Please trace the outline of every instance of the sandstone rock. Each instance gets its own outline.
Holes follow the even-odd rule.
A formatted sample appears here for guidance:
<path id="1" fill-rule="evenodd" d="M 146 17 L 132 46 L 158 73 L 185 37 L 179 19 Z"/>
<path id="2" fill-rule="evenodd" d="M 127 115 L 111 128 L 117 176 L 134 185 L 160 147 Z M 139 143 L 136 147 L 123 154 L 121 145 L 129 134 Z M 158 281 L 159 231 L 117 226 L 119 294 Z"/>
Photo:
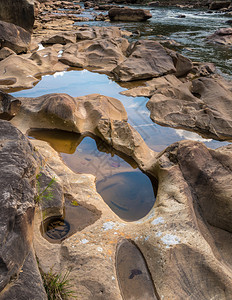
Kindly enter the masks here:
<path id="1" fill-rule="evenodd" d="M 3 60 L 9 56 L 13 54 L 14 54 L 16 53 L 12 50 L 6 47 L 3 47 L 0 51 L 0 61 Z"/>
<path id="2" fill-rule="evenodd" d="M 13 24 L 1 21 L 0 22 L 0 48 L 7 47 L 16 52 L 17 53 L 27 52 L 27 50 L 29 47 L 31 40 L 31 35 L 27 31 L 20 27 Z"/>
<path id="3" fill-rule="evenodd" d="M 231 1 L 214 1 L 210 3 L 209 8 L 211 10 L 217 10 L 225 8 L 227 8 L 231 5 Z"/>
<path id="4" fill-rule="evenodd" d="M 17 99 L 12 96 L 5 93 L 0 90 L 0 119 L 4 119 L 9 120 L 13 118 L 18 112 L 20 108 L 21 102 Z"/>
<path id="5" fill-rule="evenodd" d="M 0 20 L 5 22 L 12 23 L 21 27 L 28 31 L 32 32 L 33 28 L 34 20 L 34 1 L 30 0 L 1 0 L 0 11 Z"/>
<path id="6" fill-rule="evenodd" d="M 58 61 L 58 54 L 62 46 L 57 49 L 55 47 L 47 48 L 42 50 L 26 56 L 22 55 L 12 55 L 0 62 L 0 88 L 5 91 L 11 89 L 30 88 L 39 81 L 38 76 L 55 72 L 64 71 L 67 67 L 67 66 Z"/>
<path id="7" fill-rule="evenodd" d="M 122 37 L 123 33 L 124 32 L 117 27 L 88 27 L 81 27 L 74 33 L 76 33 L 77 41 L 82 40 L 100 38 L 107 38 L 111 39 L 114 38 L 118 38 Z"/>
<path id="8" fill-rule="evenodd" d="M 118 64 L 124 60 L 124 54 L 129 44 L 127 40 L 123 38 L 111 39 L 98 39 L 82 41 L 68 47 L 64 51 L 62 56 L 59 60 L 63 63 L 73 67 L 91 68 L 91 69 L 102 73 L 109 74 Z"/>
<path id="9" fill-rule="evenodd" d="M 146 20 L 151 18 L 152 16 L 148 10 L 140 9 L 122 8 L 113 8 L 109 10 L 109 17 L 111 21 L 146 21 Z"/>
<path id="10" fill-rule="evenodd" d="M 32 146 L 24 135 L 7 121 L 0 120 L 0 130 L 1 134 L 0 141 L 1 145 L 0 150 L 0 157 L 1 173 L 0 184 L 1 188 L 0 203 L 1 208 L 0 213 L 1 224 L 0 237 L 0 259 L 1 263 L 0 274 L 0 299 L 15 299 L 16 295 L 19 297 L 23 294 L 22 300 L 25 297 L 30 298 L 31 292 L 36 299 L 46 299 L 42 285 L 35 258 L 31 254 L 31 249 L 33 236 L 34 200 L 35 191 L 33 185 L 39 161 L 34 151 Z M 30 274 L 27 274 L 29 266 L 33 270 L 33 275 L 30 280 L 35 279 L 35 281 L 28 285 Z M 21 274 L 21 267 L 25 273 Z"/>
<path id="11" fill-rule="evenodd" d="M 132 44 L 128 50 L 128 57 L 112 71 L 113 75 L 115 76 L 116 80 L 123 81 L 130 81 L 135 80 L 148 79 L 153 77 L 157 77 L 171 73 L 177 72 L 172 59 L 167 53 L 164 47 L 157 42 L 150 40 L 142 40 Z"/>
<path id="12" fill-rule="evenodd" d="M 201 78 L 193 80 L 191 85 L 179 82 L 174 85 L 167 76 L 163 78 L 153 82 L 153 90 L 155 89 L 154 94 L 147 104 L 148 109 L 151 111 L 151 118 L 153 121 L 163 125 L 195 131 L 208 138 L 213 138 L 219 140 L 231 140 L 232 134 L 232 121 L 231 117 L 232 99 L 232 93 L 228 85 L 223 81 L 211 78 Z"/>
<path id="13" fill-rule="evenodd" d="M 76 36 L 74 34 L 70 34 L 58 33 L 52 36 L 48 37 L 45 38 L 41 41 L 42 45 L 61 44 L 64 45 L 70 43 L 75 43 L 76 41 Z"/>
<path id="14" fill-rule="evenodd" d="M 206 38 L 207 41 L 213 43 L 225 45 L 232 45 L 232 28 L 222 28 L 220 29 L 219 29 L 214 33 Z"/>
<path id="15" fill-rule="evenodd" d="M 84 203 L 90 203 L 98 208 L 102 213 L 100 218 L 96 222 L 65 240 L 59 245 L 50 244 L 42 238 L 38 229 L 41 223 L 37 213 L 35 231 L 35 246 L 37 255 L 43 269 L 48 271 L 52 265 L 58 271 L 71 266 L 70 279 L 78 296 L 84 300 L 96 298 L 118 300 L 122 298 L 116 278 L 119 270 L 115 269 L 115 255 L 117 246 L 125 237 L 137 245 L 143 256 L 151 275 L 157 294 L 157 300 L 161 297 L 172 299 L 178 298 L 207 299 L 214 297 L 224 300 L 230 299 L 232 294 L 231 284 L 232 276 L 231 270 L 232 262 L 230 254 L 231 244 L 231 180 L 232 148 L 228 147 L 216 150 L 209 150 L 203 144 L 189 141 L 185 141 L 173 144 L 160 154 L 157 159 L 153 158 L 148 166 L 147 171 L 159 180 L 159 188 L 156 202 L 154 208 L 146 217 L 136 222 L 123 222 L 109 210 L 96 192 L 94 186 L 94 179 L 87 175 L 72 173 L 61 161 L 57 153 L 45 143 L 40 141 L 32 141 L 38 150 L 42 152 L 52 168 L 64 185 L 65 190 L 69 191 L 75 199 L 83 199 Z M 124 266 L 131 265 L 129 276 L 141 276 L 138 258 L 133 265 L 133 256 L 124 256 Z M 209 200 L 212 208 L 209 215 Z M 215 222 L 210 216 L 216 215 Z M 228 212 L 222 216 L 222 210 Z M 218 219 L 223 219 L 221 224 Z M 99 277 L 99 269 L 102 275 Z M 204 190 L 201 198 L 202 188 Z"/>

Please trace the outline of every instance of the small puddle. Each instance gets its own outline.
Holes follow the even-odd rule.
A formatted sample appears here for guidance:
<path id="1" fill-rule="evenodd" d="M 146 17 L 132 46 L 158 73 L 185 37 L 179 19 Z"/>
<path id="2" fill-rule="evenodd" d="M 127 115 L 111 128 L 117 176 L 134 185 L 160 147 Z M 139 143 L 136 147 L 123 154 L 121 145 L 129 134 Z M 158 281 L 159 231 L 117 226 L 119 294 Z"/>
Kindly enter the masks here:
<path id="1" fill-rule="evenodd" d="M 106 204 L 122 219 L 128 221 L 135 221 L 147 215 L 153 206 L 155 201 L 156 188 L 154 184 L 155 180 L 151 179 L 139 170 L 134 160 L 124 155 L 117 153 L 108 145 L 100 139 L 96 137 L 91 137 L 78 134 L 70 134 L 69 136 L 64 132 L 53 130 L 30 130 L 28 135 L 35 138 L 47 141 L 55 150 L 59 152 L 66 165 L 76 173 L 86 173 L 96 175 L 96 187 L 98 192 L 102 197 Z M 76 148 L 74 151 L 74 145 Z"/>
<path id="2" fill-rule="evenodd" d="M 86 227 L 96 222 L 96 220 L 100 217 L 101 213 L 93 206 L 88 205 L 88 207 L 82 205 L 75 200 L 70 197 L 72 196 L 66 196 L 65 204 L 62 216 L 54 216 L 46 218 L 42 223 L 40 229 L 42 236 L 51 243 L 61 243 L 65 239 L 69 237 L 78 231 L 82 230 Z"/>
<path id="3" fill-rule="evenodd" d="M 146 262 L 142 254 L 135 244 L 127 240 L 123 240 L 117 247 L 116 256 L 116 267 L 117 277 L 122 297 L 125 300 L 158 300 L 159 298 L 156 293 Z"/>

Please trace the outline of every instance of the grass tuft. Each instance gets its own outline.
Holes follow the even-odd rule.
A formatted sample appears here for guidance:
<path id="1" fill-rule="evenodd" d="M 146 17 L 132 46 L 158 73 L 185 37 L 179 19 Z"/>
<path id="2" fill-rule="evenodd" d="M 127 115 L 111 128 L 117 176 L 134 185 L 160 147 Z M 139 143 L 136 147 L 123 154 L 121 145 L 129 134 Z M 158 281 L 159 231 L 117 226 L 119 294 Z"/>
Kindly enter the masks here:
<path id="1" fill-rule="evenodd" d="M 52 268 L 48 273 L 44 273 L 44 272 L 40 270 L 44 284 L 45 290 L 47 294 L 48 298 L 48 300 L 60 300 L 73 299 L 77 299 L 73 290 L 72 291 L 72 286 L 68 278 L 70 271 L 67 270 L 65 274 L 62 276 L 63 275 L 59 273 L 53 273 Z"/>

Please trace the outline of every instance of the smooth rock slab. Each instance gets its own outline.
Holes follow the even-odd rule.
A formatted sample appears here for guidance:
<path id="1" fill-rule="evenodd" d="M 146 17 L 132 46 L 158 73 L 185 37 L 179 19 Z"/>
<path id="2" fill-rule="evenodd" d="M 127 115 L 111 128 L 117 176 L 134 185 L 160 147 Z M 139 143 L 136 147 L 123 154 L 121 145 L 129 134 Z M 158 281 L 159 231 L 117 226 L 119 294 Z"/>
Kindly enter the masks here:
<path id="1" fill-rule="evenodd" d="M 211 43 L 214 43 L 224 45 L 232 45 L 232 28 L 221 28 L 216 31 L 211 35 L 206 38 L 207 41 Z"/>
<path id="2" fill-rule="evenodd" d="M 127 240 L 123 240 L 117 247 L 116 258 L 116 270 L 120 288 L 123 299 L 128 300 L 157 300 L 157 299 L 153 283 L 148 269 L 146 263 L 142 254 L 139 250 L 134 244 Z"/>

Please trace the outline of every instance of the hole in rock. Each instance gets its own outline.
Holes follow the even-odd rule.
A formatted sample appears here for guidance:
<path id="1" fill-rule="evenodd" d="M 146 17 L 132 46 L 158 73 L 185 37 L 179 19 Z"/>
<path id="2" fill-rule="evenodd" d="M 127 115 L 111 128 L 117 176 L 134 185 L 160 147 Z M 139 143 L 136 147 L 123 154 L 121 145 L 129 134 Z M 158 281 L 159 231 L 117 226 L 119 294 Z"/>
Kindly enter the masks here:
<path id="1" fill-rule="evenodd" d="M 116 271 L 120 289 L 122 297 L 125 300 L 135 299 L 138 300 L 158 300 L 159 298 L 155 290 L 148 267 L 143 255 L 135 244 L 127 240 L 123 240 L 118 244 L 116 254 Z"/>
<path id="2" fill-rule="evenodd" d="M 62 216 L 54 216 L 46 218 L 42 223 L 40 228 L 42 236 L 47 240 L 52 243 L 59 243 L 61 242 L 75 233 L 82 230 L 86 227 L 96 222 L 96 220 L 100 217 L 101 213 L 93 206 L 89 205 L 85 207 L 80 202 L 75 199 L 70 195 L 66 195 L 65 205 Z M 42 213 L 46 214 L 46 210 Z"/>
<path id="3" fill-rule="evenodd" d="M 117 152 L 111 147 L 99 138 L 95 136 L 86 136 L 75 134 L 70 135 L 70 141 L 67 134 L 63 132 L 52 130 L 31 130 L 29 133 L 30 136 L 47 141 L 55 150 L 59 152 L 66 164 L 76 173 L 88 173 L 96 176 L 96 184 L 97 190 L 107 205 L 122 219 L 128 221 L 134 221 L 146 216 L 153 206 L 155 201 L 156 187 L 156 180 L 149 177 L 140 171 L 135 161 L 131 158 L 121 153 Z M 73 152 L 75 146 L 77 149 Z M 65 147 L 61 145 L 66 145 Z"/>

